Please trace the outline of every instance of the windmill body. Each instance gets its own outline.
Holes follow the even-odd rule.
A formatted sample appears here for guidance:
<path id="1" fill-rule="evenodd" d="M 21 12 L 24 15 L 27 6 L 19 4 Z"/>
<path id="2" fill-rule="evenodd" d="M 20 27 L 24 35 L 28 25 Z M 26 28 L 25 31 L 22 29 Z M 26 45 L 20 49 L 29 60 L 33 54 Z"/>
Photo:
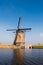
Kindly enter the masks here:
<path id="1" fill-rule="evenodd" d="M 15 41 L 14 39 L 14 44 L 17 45 L 24 44 L 25 40 L 24 42 L 24 35 L 23 31 L 19 30 L 16 32 Z"/>
<path id="2" fill-rule="evenodd" d="M 17 29 L 7 29 L 7 31 L 16 31 L 15 39 L 13 44 L 16 45 L 24 44 L 25 43 L 24 32 L 28 30 L 31 30 L 31 28 L 22 28 L 24 29 L 20 28 L 20 23 L 21 17 L 19 17 L 19 19 Z"/>

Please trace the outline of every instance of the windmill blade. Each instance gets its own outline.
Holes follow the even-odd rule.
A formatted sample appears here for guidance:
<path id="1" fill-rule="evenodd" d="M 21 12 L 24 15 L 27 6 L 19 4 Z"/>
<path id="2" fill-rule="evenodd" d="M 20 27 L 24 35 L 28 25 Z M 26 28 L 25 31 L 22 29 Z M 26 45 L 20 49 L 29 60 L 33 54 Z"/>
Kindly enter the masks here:
<path id="1" fill-rule="evenodd" d="M 8 29 L 5 31 L 16 31 L 18 29 Z"/>
<path id="2" fill-rule="evenodd" d="M 19 30 L 20 24 L 21 17 L 19 17 L 18 25 L 17 27 Z"/>
<path id="3" fill-rule="evenodd" d="M 24 28 L 19 30 L 24 30 L 24 31 L 28 30 L 32 30 L 32 28 Z"/>

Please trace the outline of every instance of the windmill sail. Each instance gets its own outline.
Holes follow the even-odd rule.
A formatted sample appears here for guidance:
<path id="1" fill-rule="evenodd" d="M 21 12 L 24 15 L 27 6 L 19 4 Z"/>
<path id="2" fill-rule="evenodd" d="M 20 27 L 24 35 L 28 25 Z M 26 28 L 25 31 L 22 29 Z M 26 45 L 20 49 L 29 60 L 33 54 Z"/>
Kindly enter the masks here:
<path id="1" fill-rule="evenodd" d="M 31 30 L 33 28 L 22 28 L 19 30 Z"/>
<path id="2" fill-rule="evenodd" d="M 8 29 L 5 31 L 16 31 L 18 29 Z"/>
<path id="3" fill-rule="evenodd" d="M 20 24 L 21 17 L 19 17 L 18 25 L 17 27 L 19 30 Z"/>

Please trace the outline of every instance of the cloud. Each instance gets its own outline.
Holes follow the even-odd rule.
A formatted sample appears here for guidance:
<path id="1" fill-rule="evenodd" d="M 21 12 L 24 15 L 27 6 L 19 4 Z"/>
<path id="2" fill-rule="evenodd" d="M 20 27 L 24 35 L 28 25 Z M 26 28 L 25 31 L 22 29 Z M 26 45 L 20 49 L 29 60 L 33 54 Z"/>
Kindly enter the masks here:
<path id="1" fill-rule="evenodd" d="M 43 33 L 40 33 L 40 37 L 43 37 Z"/>

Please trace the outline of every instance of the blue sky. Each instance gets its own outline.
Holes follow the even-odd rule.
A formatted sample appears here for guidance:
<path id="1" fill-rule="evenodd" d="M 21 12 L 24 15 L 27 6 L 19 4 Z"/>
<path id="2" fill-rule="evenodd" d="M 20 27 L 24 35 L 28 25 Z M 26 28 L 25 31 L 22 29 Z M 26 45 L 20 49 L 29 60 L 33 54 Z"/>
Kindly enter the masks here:
<path id="1" fill-rule="evenodd" d="M 22 20 L 21 18 L 21 22 L 20 27 L 23 28 L 27 27 L 31 27 L 33 29 L 30 31 L 25 33 L 25 39 L 26 43 L 31 43 L 31 44 L 35 43 L 33 44 L 38 43 L 43 43 L 43 0 L 0 0 L 0 43 L 11 44 L 13 43 L 15 37 L 15 33 L 14 35 L 12 31 L 10 32 L 11 31 L 7 32 L 6 29 L 13 28 L 17 28 L 17 25 L 19 16 L 21 16 Z"/>

